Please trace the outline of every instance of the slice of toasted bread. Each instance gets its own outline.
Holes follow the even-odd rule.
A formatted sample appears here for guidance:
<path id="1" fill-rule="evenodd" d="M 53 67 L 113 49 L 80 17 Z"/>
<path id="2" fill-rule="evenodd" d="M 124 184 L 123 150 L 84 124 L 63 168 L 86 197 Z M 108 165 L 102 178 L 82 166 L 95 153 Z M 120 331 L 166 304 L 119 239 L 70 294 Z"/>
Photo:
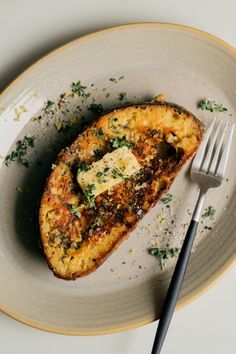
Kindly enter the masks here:
<path id="1" fill-rule="evenodd" d="M 81 134 L 70 147 L 63 150 L 59 155 L 54 168 L 46 183 L 44 193 L 41 200 L 39 219 L 42 245 L 49 265 L 56 276 L 65 279 L 74 279 L 92 272 L 101 264 L 136 225 L 138 220 L 159 200 L 163 192 L 167 191 L 180 168 L 196 151 L 202 138 L 203 132 L 202 124 L 191 114 L 184 109 L 173 104 L 162 102 L 155 102 L 148 104 L 136 105 L 117 109 L 102 116 Z M 111 165 L 100 171 L 106 162 Z M 95 185 L 95 177 L 101 180 Z M 133 170 L 125 167 L 133 165 Z M 113 153 L 116 149 L 121 149 L 115 154 Z M 123 165 L 123 171 L 118 167 Z M 117 160 L 112 162 L 112 157 Z M 112 178 L 117 179 L 115 183 Z"/>

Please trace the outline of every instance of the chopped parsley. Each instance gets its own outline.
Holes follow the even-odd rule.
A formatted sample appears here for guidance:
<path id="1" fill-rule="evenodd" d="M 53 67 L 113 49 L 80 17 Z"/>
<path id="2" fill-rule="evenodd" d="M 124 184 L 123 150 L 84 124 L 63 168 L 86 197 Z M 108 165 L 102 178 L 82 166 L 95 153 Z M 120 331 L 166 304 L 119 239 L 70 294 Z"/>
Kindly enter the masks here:
<path id="1" fill-rule="evenodd" d="M 199 102 L 198 107 L 199 108 L 202 110 L 206 110 L 212 112 L 216 111 L 217 112 L 225 112 L 229 110 L 221 104 L 217 103 L 214 101 L 207 100 L 203 100 Z"/>
<path id="2" fill-rule="evenodd" d="M 33 136 L 26 136 L 21 140 L 19 140 L 16 144 L 16 150 L 13 150 L 10 154 L 6 156 L 5 161 L 5 165 L 8 166 L 9 166 L 11 162 L 15 161 L 16 159 L 26 167 L 29 167 L 29 162 L 25 157 L 25 156 L 27 153 L 29 147 L 34 147 L 34 143 L 35 137 Z"/>
<path id="3" fill-rule="evenodd" d="M 69 205 L 71 214 L 79 218 L 81 218 L 81 214 L 79 210 L 74 206 L 76 205 L 71 204 Z"/>
<path id="4" fill-rule="evenodd" d="M 204 214 L 201 216 L 204 218 L 210 217 L 210 219 L 212 219 L 216 212 L 216 211 L 212 206 L 208 206 L 208 208 L 206 208 Z"/>
<path id="5" fill-rule="evenodd" d="M 90 93 L 86 92 L 86 88 L 88 87 L 82 85 L 81 82 L 82 81 L 79 81 L 76 83 L 73 82 L 71 86 L 71 89 L 73 93 L 78 95 L 79 96 L 84 98 L 88 98 L 90 95 Z"/>
<path id="6" fill-rule="evenodd" d="M 125 138 L 127 137 L 121 137 L 123 138 L 118 137 L 116 138 L 110 142 L 111 148 L 116 149 L 120 147 L 128 146 L 126 147 L 130 148 L 134 145 Z"/>
<path id="7" fill-rule="evenodd" d="M 99 104 L 94 103 L 90 104 L 90 105 L 88 109 L 89 110 L 94 113 L 97 114 L 99 114 L 103 112 L 103 108 L 102 104 Z"/>
<path id="8" fill-rule="evenodd" d="M 126 181 L 128 178 L 128 176 L 127 176 L 118 169 L 116 168 L 110 169 L 112 168 L 106 167 L 105 167 L 103 171 L 98 171 L 96 175 L 99 183 L 104 183 L 106 182 L 106 178 L 109 174 L 113 179 L 120 178 L 121 178 Z"/>
<path id="9" fill-rule="evenodd" d="M 157 258 L 159 260 L 161 269 L 162 271 L 164 268 L 164 261 L 170 258 L 176 257 L 178 255 L 179 251 L 179 249 L 175 247 L 176 248 L 166 249 L 156 248 L 152 248 L 148 249 L 148 253 L 153 256 Z"/>
<path id="10" fill-rule="evenodd" d="M 46 102 L 46 104 L 44 108 L 45 113 L 49 113 L 51 112 L 52 114 L 53 110 L 53 107 L 55 104 L 53 101 L 49 100 Z"/>
<path id="11" fill-rule="evenodd" d="M 81 162 L 78 168 L 78 173 L 85 172 L 87 172 L 90 168 L 91 167 L 84 162 Z"/>
<path id="12" fill-rule="evenodd" d="M 103 156 L 103 154 L 102 150 L 98 149 L 94 149 L 96 150 L 93 150 L 93 154 L 95 157 L 99 157 L 98 158 Z"/>
<path id="13" fill-rule="evenodd" d="M 120 92 L 119 95 L 119 100 L 122 101 L 126 99 L 127 99 L 127 96 L 126 92 Z"/>
<path id="14" fill-rule="evenodd" d="M 171 202 L 173 198 L 174 197 L 170 194 L 166 194 L 162 199 L 161 197 L 161 201 L 165 204 L 167 204 Z"/>
<path id="15" fill-rule="evenodd" d="M 103 171 L 96 172 L 98 173 L 96 175 L 99 183 L 103 183 L 107 181 L 106 180 L 105 177 L 108 176 L 109 172 L 110 174 L 110 169 L 109 167 L 105 167 Z"/>
<path id="16" fill-rule="evenodd" d="M 118 119 L 119 118 L 113 117 L 111 118 L 111 122 L 116 122 Z"/>
<path id="17" fill-rule="evenodd" d="M 116 168 L 115 167 L 112 171 L 112 178 L 116 179 L 117 178 L 121 178 L 126 181 L 127 179 L 128 181 L 128 177 L 122 172 L 118 169 Z"/>
<path id="18" fill-rule="evenodd" d="M 94 206 L 95 197 L 93 193 L 93 192 L 95 189 L 95 185 L 93 184 L 88 184 L 84 192 L 85 199 L 89 209 L 92 209 Z"/>

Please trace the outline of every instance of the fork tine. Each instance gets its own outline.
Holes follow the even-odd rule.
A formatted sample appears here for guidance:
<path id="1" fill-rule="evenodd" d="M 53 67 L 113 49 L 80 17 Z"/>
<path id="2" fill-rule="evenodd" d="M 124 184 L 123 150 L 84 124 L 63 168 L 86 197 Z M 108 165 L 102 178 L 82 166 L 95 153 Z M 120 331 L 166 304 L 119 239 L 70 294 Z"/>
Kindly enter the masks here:
<path id="1" fill-rule="evenodd" d="M 217 138 L 219 134 L 222 123 L 222 121 L 220 121 L 213 135 L 213 137 L 211 141 L 205 158 L 203 162 L 202 169 L 201 167 L 202 172 L 203 172 L 207 173 L 210 166 L 210 165 L 212 158 L 213 152 Z"/>
<path id="2" fill-rule="evenodd" d="M 227 122 L 224 124 L 224 128 L 217 146 L 216 150 L 214 154 L 214 157 L 212 161 L 209 169 L 209 173 L 211 174 L 215 174 L 216 168 L 219 161 L 219 158 L 223 143 L 226 132 L 228 127 L 228 123 Z"/>
<path id="3" fill-rule="evenodd" d="M 228 124 L 228 126 L 226 138 L 226 142 L 219 164 L 218 168 L 216 173 L 218 177 L 223 178 L 225 171 L 228 158 L 231 144 L 234 130 L 235 126 L 235 124 Z"/>
<path id="4" fill-rule="evenodd" d="M 205 134 L 204 138 L 196 155 L 193 161 L 193 163 L 192 168 L 196 169 L 200 169 L 200 167 L 202 163 L 203 158 L 205 154 L 206 148 L 207 146 L 212 132 L 216 121 L 216 118 L 214 118 L 211 122 Z"/>

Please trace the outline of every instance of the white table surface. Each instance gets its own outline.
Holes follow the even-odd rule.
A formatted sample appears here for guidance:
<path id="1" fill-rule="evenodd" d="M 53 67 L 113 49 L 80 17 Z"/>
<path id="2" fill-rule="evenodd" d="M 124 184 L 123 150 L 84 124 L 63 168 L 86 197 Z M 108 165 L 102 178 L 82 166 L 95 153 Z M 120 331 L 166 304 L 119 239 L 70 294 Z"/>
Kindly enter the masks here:
<path id="1" fill-rule="evenodd" d="M 172 22 L 192 26 L 209 32 L 236 46 L 236 26 L 235 22 L 236 6 L 236 0 L 177 0 L 39 0 L 0 0 L 0 90 L 29 65 L 44 54 L 69 40 L 86 33 L 114 25 L 133 22 L 150 21 Z M 225 275 L 223 279 L 200 298 L 190 305 L 175 314 L 162 352 L 164 354 L 236 354 L 236 348 L 236 267 Z M 38 354 L 43 352 L 53 354 L 77 353 L 90 354 L 146 354 L 150 353 L 157 322 L 137 329 L 121 333 L 103 336 L 89 337 L 78 337 L 66 336 L 48 333 L 28 327 L 0 313 L 0 353 L 5 354 Z"/>

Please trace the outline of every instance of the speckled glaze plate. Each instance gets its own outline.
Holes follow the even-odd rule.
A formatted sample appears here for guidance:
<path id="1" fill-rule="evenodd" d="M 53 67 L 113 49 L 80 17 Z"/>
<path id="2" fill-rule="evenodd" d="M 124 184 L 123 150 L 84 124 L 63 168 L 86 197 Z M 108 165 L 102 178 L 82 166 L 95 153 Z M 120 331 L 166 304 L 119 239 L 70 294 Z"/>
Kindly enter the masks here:
<path id="1" fill-rule="evenodd" d="M 75 40 L 49 54 L 27 70 L 4 91 L 0 98 L 0 155 L 0 309 L 14 318 L 34 327 L 59 333 L 85 335 L 108 333 L 127 329 L 148 323 L 158 318 L 162 304 L 176 259 L 167 260 L 162 271 L 157 259 L 149 255 L 147 250 L 150 246 L 167 247 L 180 247 L 197 197 L 197 188 L 189 179 L 189 163 L 179 174 L 169 192 L 173 197 L 167 204 L 160 202 L 139 223 L 136 229 L 96 272 L 75 281 L 66 281 L 55 278 L 49 269 L 38 245 L 37 216 L 38 201 L 42 192 L 43 184 L 58 151 L 75 137 L 81 128 L 81 122 L 86 122 L 97 117 L 88 108 L 93 102 L 102 104 L 106 110 L 129 102 L 142 102 L 162 92 L 166 93 L 166 99 L 183 106 L 193 113 L 207 125 L 212 116 L 235 122 L 236 98 L 236 55 L 234 49 L 222 41 L 206 33 L 186 27 L 168 24 L 150 23 L 127 25 L 104 30 Z M 216 211 L 212 217 L 205 217 L 200 227 L 179 301 L 179 307 L 192 301 L 223 275 L 236 259 L 236 201 L 235 196 L 236 176 L 235 160 L 236 156 L 235 137 L 224 183 L 220 189 L 209 192 L 205 207 L 212 206 Z M 4 157 L 15 149 L 17 141 L 27 136 L 35 136 L 35 147 L 29 149 L 26 156 L 31 166 L 27 168 L 14 161 L 7 167 L 4 162 Z M 197 102 L 205 98 L 211 98 L 227 107 L 228 111 L 224 113 L 213 113 L 197 109 Z M 72 83 L 80 81 L 92 95 L 86 98 L 72 94 Z M 66 99 L 60 95 L 66 91 Z"/>

